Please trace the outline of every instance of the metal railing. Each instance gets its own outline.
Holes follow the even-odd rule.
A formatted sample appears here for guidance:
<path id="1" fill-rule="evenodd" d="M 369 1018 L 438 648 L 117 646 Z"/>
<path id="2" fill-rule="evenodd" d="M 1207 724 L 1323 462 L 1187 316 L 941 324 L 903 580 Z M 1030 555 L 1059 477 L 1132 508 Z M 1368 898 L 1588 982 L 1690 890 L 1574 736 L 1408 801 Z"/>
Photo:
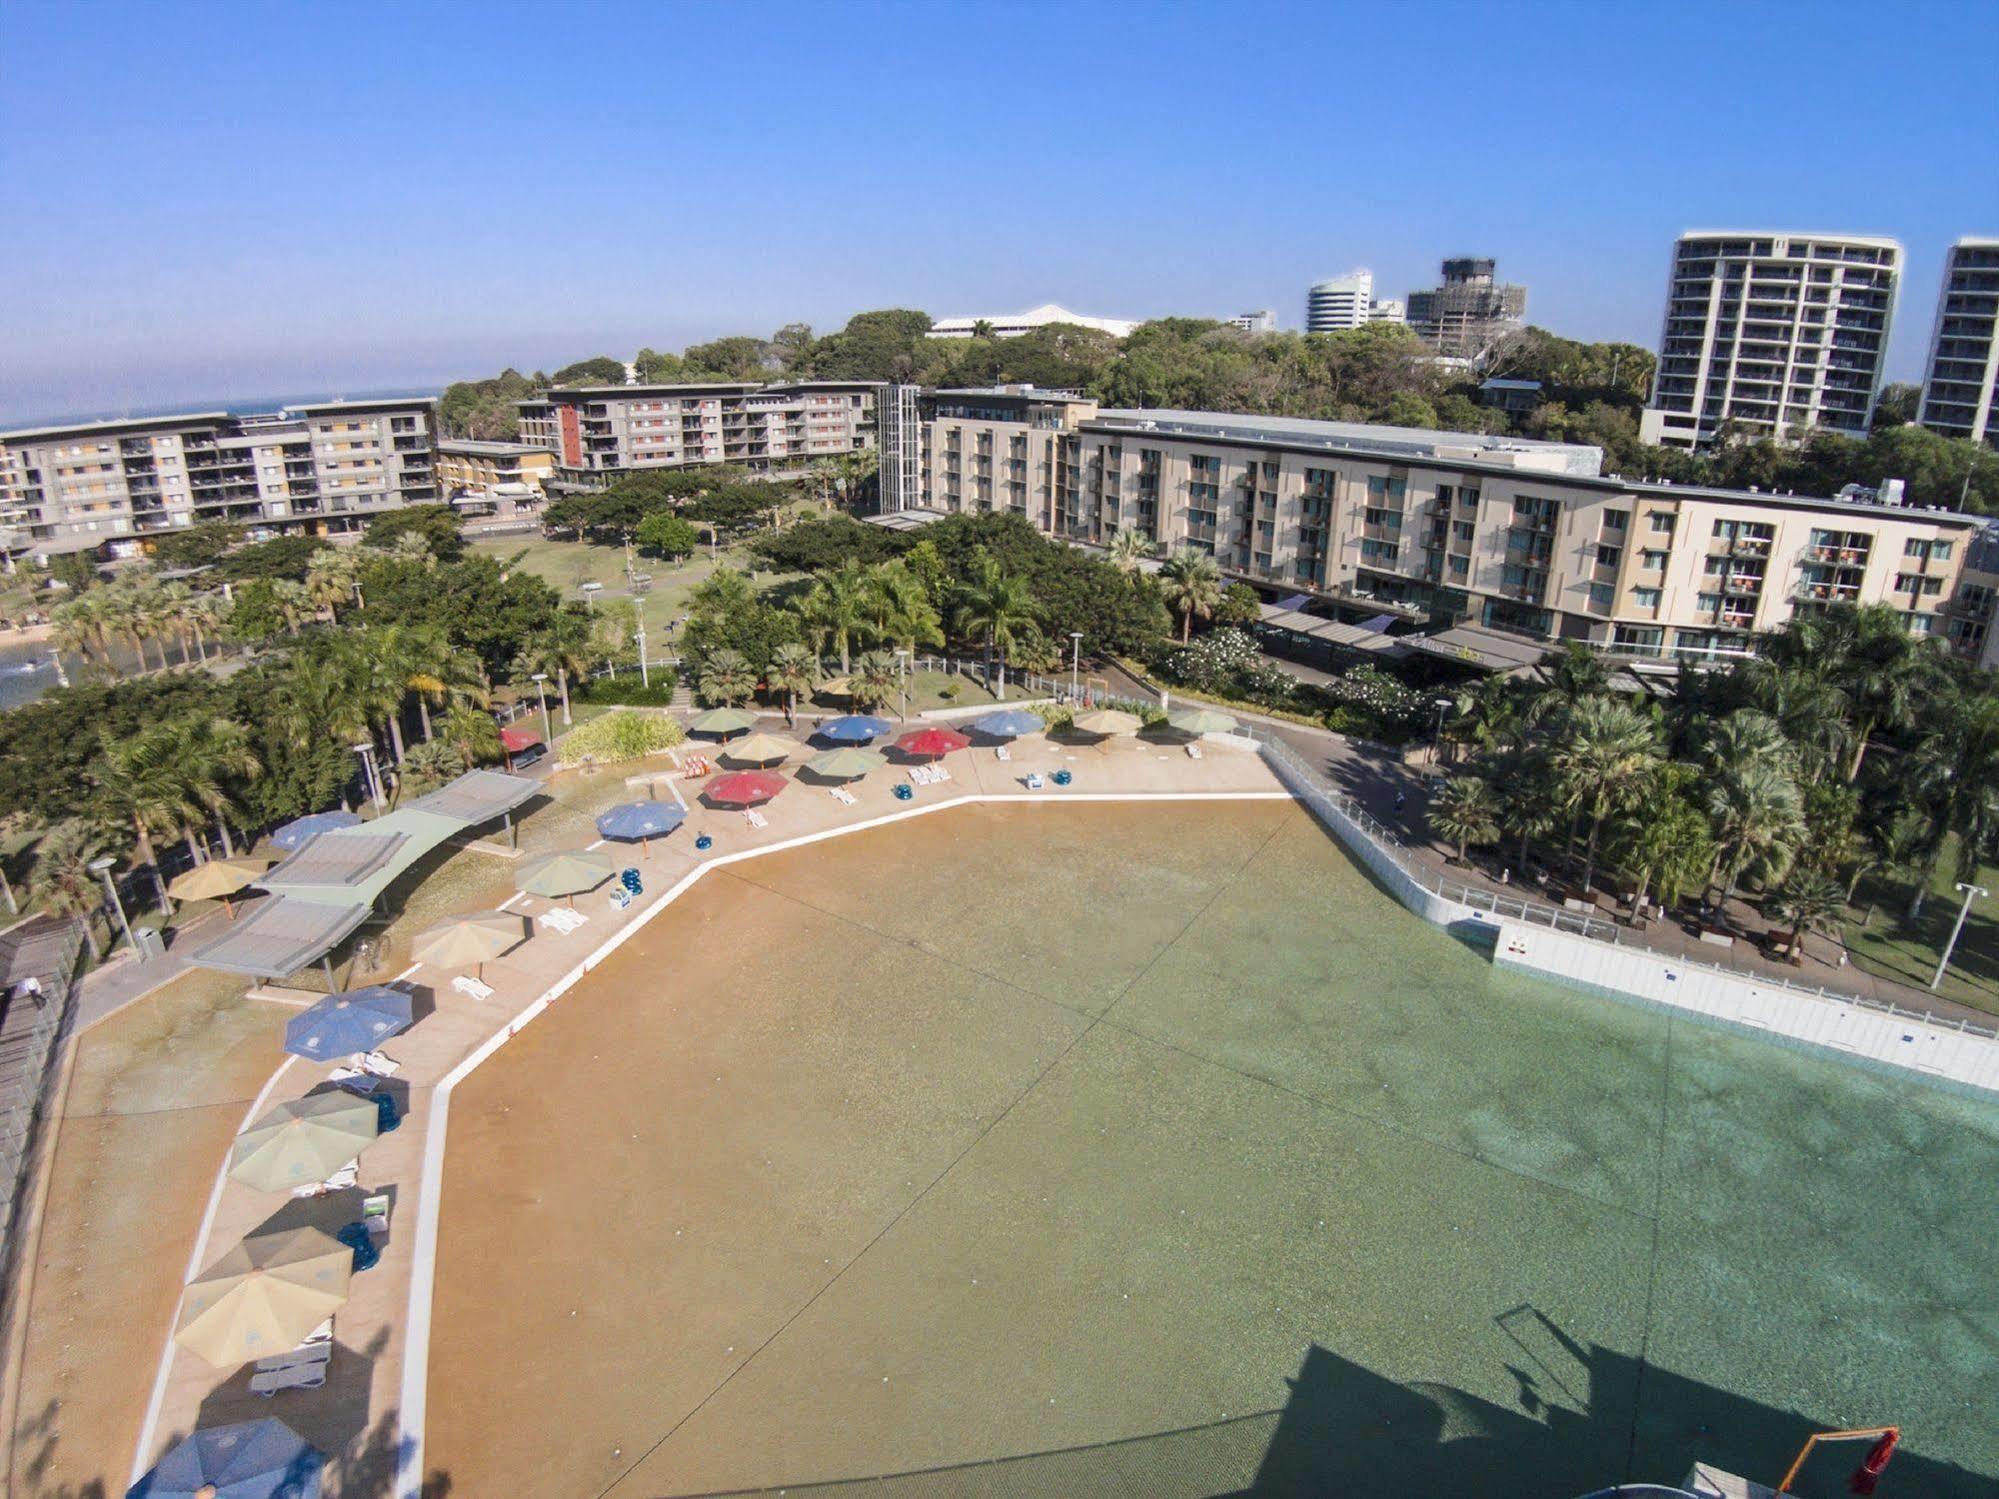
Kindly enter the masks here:
<path id="1" fill-rule="evenodd" d="M 35 1016 L 25 1032 L 8 1037 L 7 1054 L 0 1075 L 0 1286 L 12 1286 L 18 1210 L 27 1178 L 39 1120 L 47 1103 L 56 1058 L 75 1011 L 76 975 L 84 936 L 81 923 L 70 922 L 49 973 L 37 976 L 44 987 L 40 998 L 14 997 L 8 1006 L 35 1005 Z"/>

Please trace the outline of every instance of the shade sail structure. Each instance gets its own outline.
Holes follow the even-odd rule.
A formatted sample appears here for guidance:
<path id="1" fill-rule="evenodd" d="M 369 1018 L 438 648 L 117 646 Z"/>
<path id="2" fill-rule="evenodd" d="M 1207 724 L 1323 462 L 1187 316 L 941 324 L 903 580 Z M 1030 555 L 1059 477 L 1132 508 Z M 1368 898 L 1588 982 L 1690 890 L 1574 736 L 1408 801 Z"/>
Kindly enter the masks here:
<path id="1" fill-rule="evenodd" d="M 807 768 L 815 774 L 830 779 L 853 779 L 884 767 L 887 759 L 881 752 L 870 749 L 851 747 L 842 747 L 819 753 L 806 762 Z"/>
<path id="2" fill-rule="evenodd" d="M 353 1260 L 353 1250 L 319 1229 L 301 1228 L 247 1237 L 186 1287 L 175 1342 L 219 1369 L 290 1350 L 345 1303 Z"/>
<path id="3" fill-rule="evenodd" d="M 178 900 L 225 899 L 259 880 L 270 866 L 270 860 L 244 857 L 228 857 L 210 860 L 178 875 L 168 886 L 168 894 Z"/>
<path id="4" fill-rule="evenodd" d="M 502 748 L 510 754 L 518 753 L 542 742 L 540 733 L 530 727 L 509 725 L 501 729 L 499 735 Z"/>
<path id="5" fill-rule="evenodd" d="M 850 714 L 827 720 L 817 731 L 819 735 L 836 743 L 864 743 L 888 733 L 893 728 L 889 721 L 872 715 L 862 714 Z"/>
<path id="6" fill-rule="evenodd" d="M 196 965 L 269 978 L 284 977 L 322 958 L 358 926 L 391 883 L 442 842 L 504 817 L 540 791 L 536 781 L 481 769 L 464 774 L 432 794 L 412 800 L 370 823 L 316 832 L 288 858 L 253 882 L 281 898 L 265 902 L 224 936 L 195 949 L 190 960 Z"/>
<path id="7" fill-rule="evenodd" d="M 1074 728 L 1081 732 L 1102 736 L 1136 733 L 1142 725 L 1142 721 L 1135 715 L 1115 709 L 1101 709 L 1079 715 L 1073 721 Z"/>
<path id="8" fill-rule="evenodd" d="M 754 716 L 740 709 L 726 707 L 708 710 L 695 716 L 690 722 L 689 727 L 694 732 L 722 737 L 751 730 L 755 724 Z"/>
<path id="9" fill-rule="evenodd" d="M 320 1499 L 325 1456 L 279 1419 L 266 1418 L 196 1430 L 175 1446 L 127 1492 L 126 1499 Z"/>
<path id="10" fill-rule="evenodd" d="M 1233 733 L 1239 726 L 1238 720 L 1226 713 L 1206 707 L 1180 709 L 1169 714 L 1168 723 L 1174 730 L 1193 735 Z"/>
<path id="11" fill-rule="evenodd" d="M 458 916 L 418 934 L 413 943 L 412 954 L 417 961 L 445 968 L 474 967 L 499 956 L 524 940 L 526 933 L 525 919 L 521 915 L 495 910 Z"/>
<path id="12" fill-rule="evenodd" d="M 280 1103 L 237 1136 L 231 1152 L 230 1176 L 260 1191 L 279 1191 L 325 1180 L 376 1140 L 379 1130 L 379 1109 L 373 1100 L 342 1090 Z"/>
<path id="13" fill-rule="evenodd" d="M 619 804 L 596 817 L 596 829 L 603 837 L 620 841 L 640 841 L 670 833 L 685 821 L 687 814 L 684 808 L 672 802 L 647 801 Z"/>
<path id="14" fill-rule="evenodd" d="M 291 1019 L 286 1026 L 285 1051 L 306 1059 L 324 1062 L 344 1056 L 372 1051 L 381 1041 L 401 1032 L 413 1022 L 412 997 L 408 992 L 385 984 L 327 995 Z"/>
<path id="15" fill-rule="evenodd" d="M 702 794 L 713 804 L 722 807 L 745 807 L 769 801 L 783 790 L 787 783 L 783 777 L 769 771 L 741 771 L 723 775 L 708 783 Z"/>
<path id="16" fill-rule="evenodd" d="M 966 736 L 947 728 L 932 726 L 906 733 L 895 741 L 896 747 L 909 755 L 921 757 L 937 757 L 969 747 L 970 741 Z"/>
<path id="17" fill-rule="evenodd" d="M 350 812 L 335 810 L 301 817 L 281 826 L 273 833 L 271 841 L 276 848 L 288 852 L 295 850 L 318 834 L 356 826 L 363 821 L 358 815 Z"/>
<path id="18" fill-rule="evenodd" d="M 980 733 L 997 738 L 1013 738 L 1041 731 L 1047 726 L 1041 716 L 1025 709 L 1005 709 L 986 714 L 973 721 L 972 727 Z"/>
<path id="19" fill-rule="evenodd" d="M 732 763 L 760 766 L 782 761 L 799 746 L 794 742 L 769 733 L 756 732 L 729 743 L 721 753 L 721 758 Z"/>
<path id="20" fill-rule="evenodd" d="M 526 862 L 518 869 L 515 879 L 516 888 L 526 893 L 552 898 L 565 897 L 593 889 L 611 877 L 613 870 L 611 861 L 601 856 L 581 851 L 558 851 Z"/>

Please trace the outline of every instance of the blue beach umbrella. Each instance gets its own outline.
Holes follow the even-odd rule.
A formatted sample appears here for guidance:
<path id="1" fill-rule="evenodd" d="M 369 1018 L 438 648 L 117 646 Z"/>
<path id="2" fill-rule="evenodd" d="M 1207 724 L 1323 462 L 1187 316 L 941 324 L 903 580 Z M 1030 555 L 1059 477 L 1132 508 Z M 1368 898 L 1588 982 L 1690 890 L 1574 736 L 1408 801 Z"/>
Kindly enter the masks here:
<path id="1" fill-rule="evenodd" d="M 972 727 L 979 732 L 992 737 L 1009 738 L 1042 731 L 1047 725 L 1039 715 L 1025 709 L 1008 709 L 986 714 L 973 722 Z"/>
<path id="2" fill-rule="evenodd" d="M 126 1499 L 195 1499 L 199 1495 L 218 1499 L 319 1499 L 325 1457 L 280 1420 L 268 1418 L 197 1430 L 172 1449 L 127 1492 Z"/>
<path id="3" fill-rule="evenodd" d="M 273 846 L 288 851 L 295 850 L 320 833 L 355 826 L 364 820 L 354 813 L 336 810 L 303 816 L 276 829 L 272 836 Z"/>
<path id="4" fill-rule="evenodd" d="M 404 991 L 383 984 L 328 995 L 287 1022 L 285 1051 L 320 1063 L 373 1050 L 379 1042 L 406 1029 L 413 1020 L 411 995 Z"/>
<path id="5" fill-rule="evenodd" d="M 648 841 L 651 837 L 668 835 L 683 823 L 687 815 L 683 808 L 672 802 L 644 801 L 617 805 L 596 817 L 596 829 L 602 837 L 619 841 Z"/>
<path id="6" fill-rule="evenodd" d="M 893 726 L 889 721 L 870 715 L 857 714 L 841 716 L 827 721 L 816 731 L 823 737 L 838 743 L 861 744 L 888 733 Z"/>

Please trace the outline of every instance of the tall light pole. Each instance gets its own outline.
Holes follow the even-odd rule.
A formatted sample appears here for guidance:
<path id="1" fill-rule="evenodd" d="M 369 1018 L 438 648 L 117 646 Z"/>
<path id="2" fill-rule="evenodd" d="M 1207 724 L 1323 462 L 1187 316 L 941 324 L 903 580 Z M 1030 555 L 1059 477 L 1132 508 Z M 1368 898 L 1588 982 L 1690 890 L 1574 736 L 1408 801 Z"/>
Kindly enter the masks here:
<path id="1" fill-rule="evenodd" d="M 1072 631 L 1072 678 L 1071 703 L 1079 700 L 1080 641 L 1083 633 L 1079 631 Z"/>
<path id="2" fill-rule="evenodd" d="M 637 622 L 635 632 L 635 637 L 643 686 L 649 689 L 649 676 L 646 658 L 647 648 L 643 599 L 638 602 Z"/>
<path id="3" fill-rule="evenodd" d="M 1958 882 L 1954 888 L 1965 896 L 1949 939 L 1945 946 L 1936 971 L 1928 987 L 1933 992 L 1938 989 L 1968 914 L 1969 906 L 1973 898 L 1982 898 L 1990 895 L 1988 890 L 1974 884 Z"/>
<path id="4" fill-rule="evenodd" d="M 384 806 L 384 800 L 374 760 L 374 744 L 370 741 L 362 741 L 351 746 L 355 753 L 360 757 L 364 772 L 364 781 L 369 791 L 373 805 L 379 810 Z"/>
<path id="5" fill-rule="evenodd" d="M 552 734 L 546 698 L 545 685 L 548 679 L 547 673 L 535 673 L 532 678 L 537 687 L 544 733 L 542 740 L 552 748 Z"/>
<path id="6" fill-rule="evenodd" d="M 909 651 L 898 648 L 895 652 L 898 665 L 898 676 L 901 706 L 900 720 L 907 721 L 907 670 L 909 659 Z"/>
<path id="7" fill-rule="evenodd" d="M 1437 719 L 1433 730 L 1432 747 L 1432 759 L 1433 765 L 1439 762 L 1441 757 L 1441 729 L 1446 714 L 1452 706 L 1452 701 L 1440 697 L 1433 700 L 1433 705 L 1437 710 Z"/>
<path id="8" fill-rule="evenodd" d="M 109 872 L 114 862 L 113 858 L 106 856 L 94 861 L 87 867 L 100 876 L 129 946 L 136 948 L 129 922 L 114 883 Z"/>

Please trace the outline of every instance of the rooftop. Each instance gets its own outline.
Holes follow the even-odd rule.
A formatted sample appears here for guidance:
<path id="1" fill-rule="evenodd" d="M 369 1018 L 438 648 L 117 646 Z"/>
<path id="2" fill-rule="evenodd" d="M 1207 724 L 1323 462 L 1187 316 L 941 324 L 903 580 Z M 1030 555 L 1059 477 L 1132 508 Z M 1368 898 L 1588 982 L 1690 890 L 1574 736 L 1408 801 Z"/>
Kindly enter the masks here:
<path id="1" fill-rule="evenodd" d="M 1470 459 L 1505 464 L 1508 457 L 1530 457 L 1573 477 L 1594 477 L 1600 473 L 1602 453 L 1598 447 L 1488 434 L 1441 432 L 1426 429 L 1297 418 L 1160 409 L 1106 409 L 1082 425 L 1085 430 L 1142 431 L 1181 436 L 1221 438 L 1364 453 L 1404 459 Z"/>
<path id="2" fill-rule="evenodd" d="M 494 440 L 440 438 L 437 444 L 439 452 L 475 456 L 507 457 L 548 454 L 549 450 L 537 444 Z"/>

